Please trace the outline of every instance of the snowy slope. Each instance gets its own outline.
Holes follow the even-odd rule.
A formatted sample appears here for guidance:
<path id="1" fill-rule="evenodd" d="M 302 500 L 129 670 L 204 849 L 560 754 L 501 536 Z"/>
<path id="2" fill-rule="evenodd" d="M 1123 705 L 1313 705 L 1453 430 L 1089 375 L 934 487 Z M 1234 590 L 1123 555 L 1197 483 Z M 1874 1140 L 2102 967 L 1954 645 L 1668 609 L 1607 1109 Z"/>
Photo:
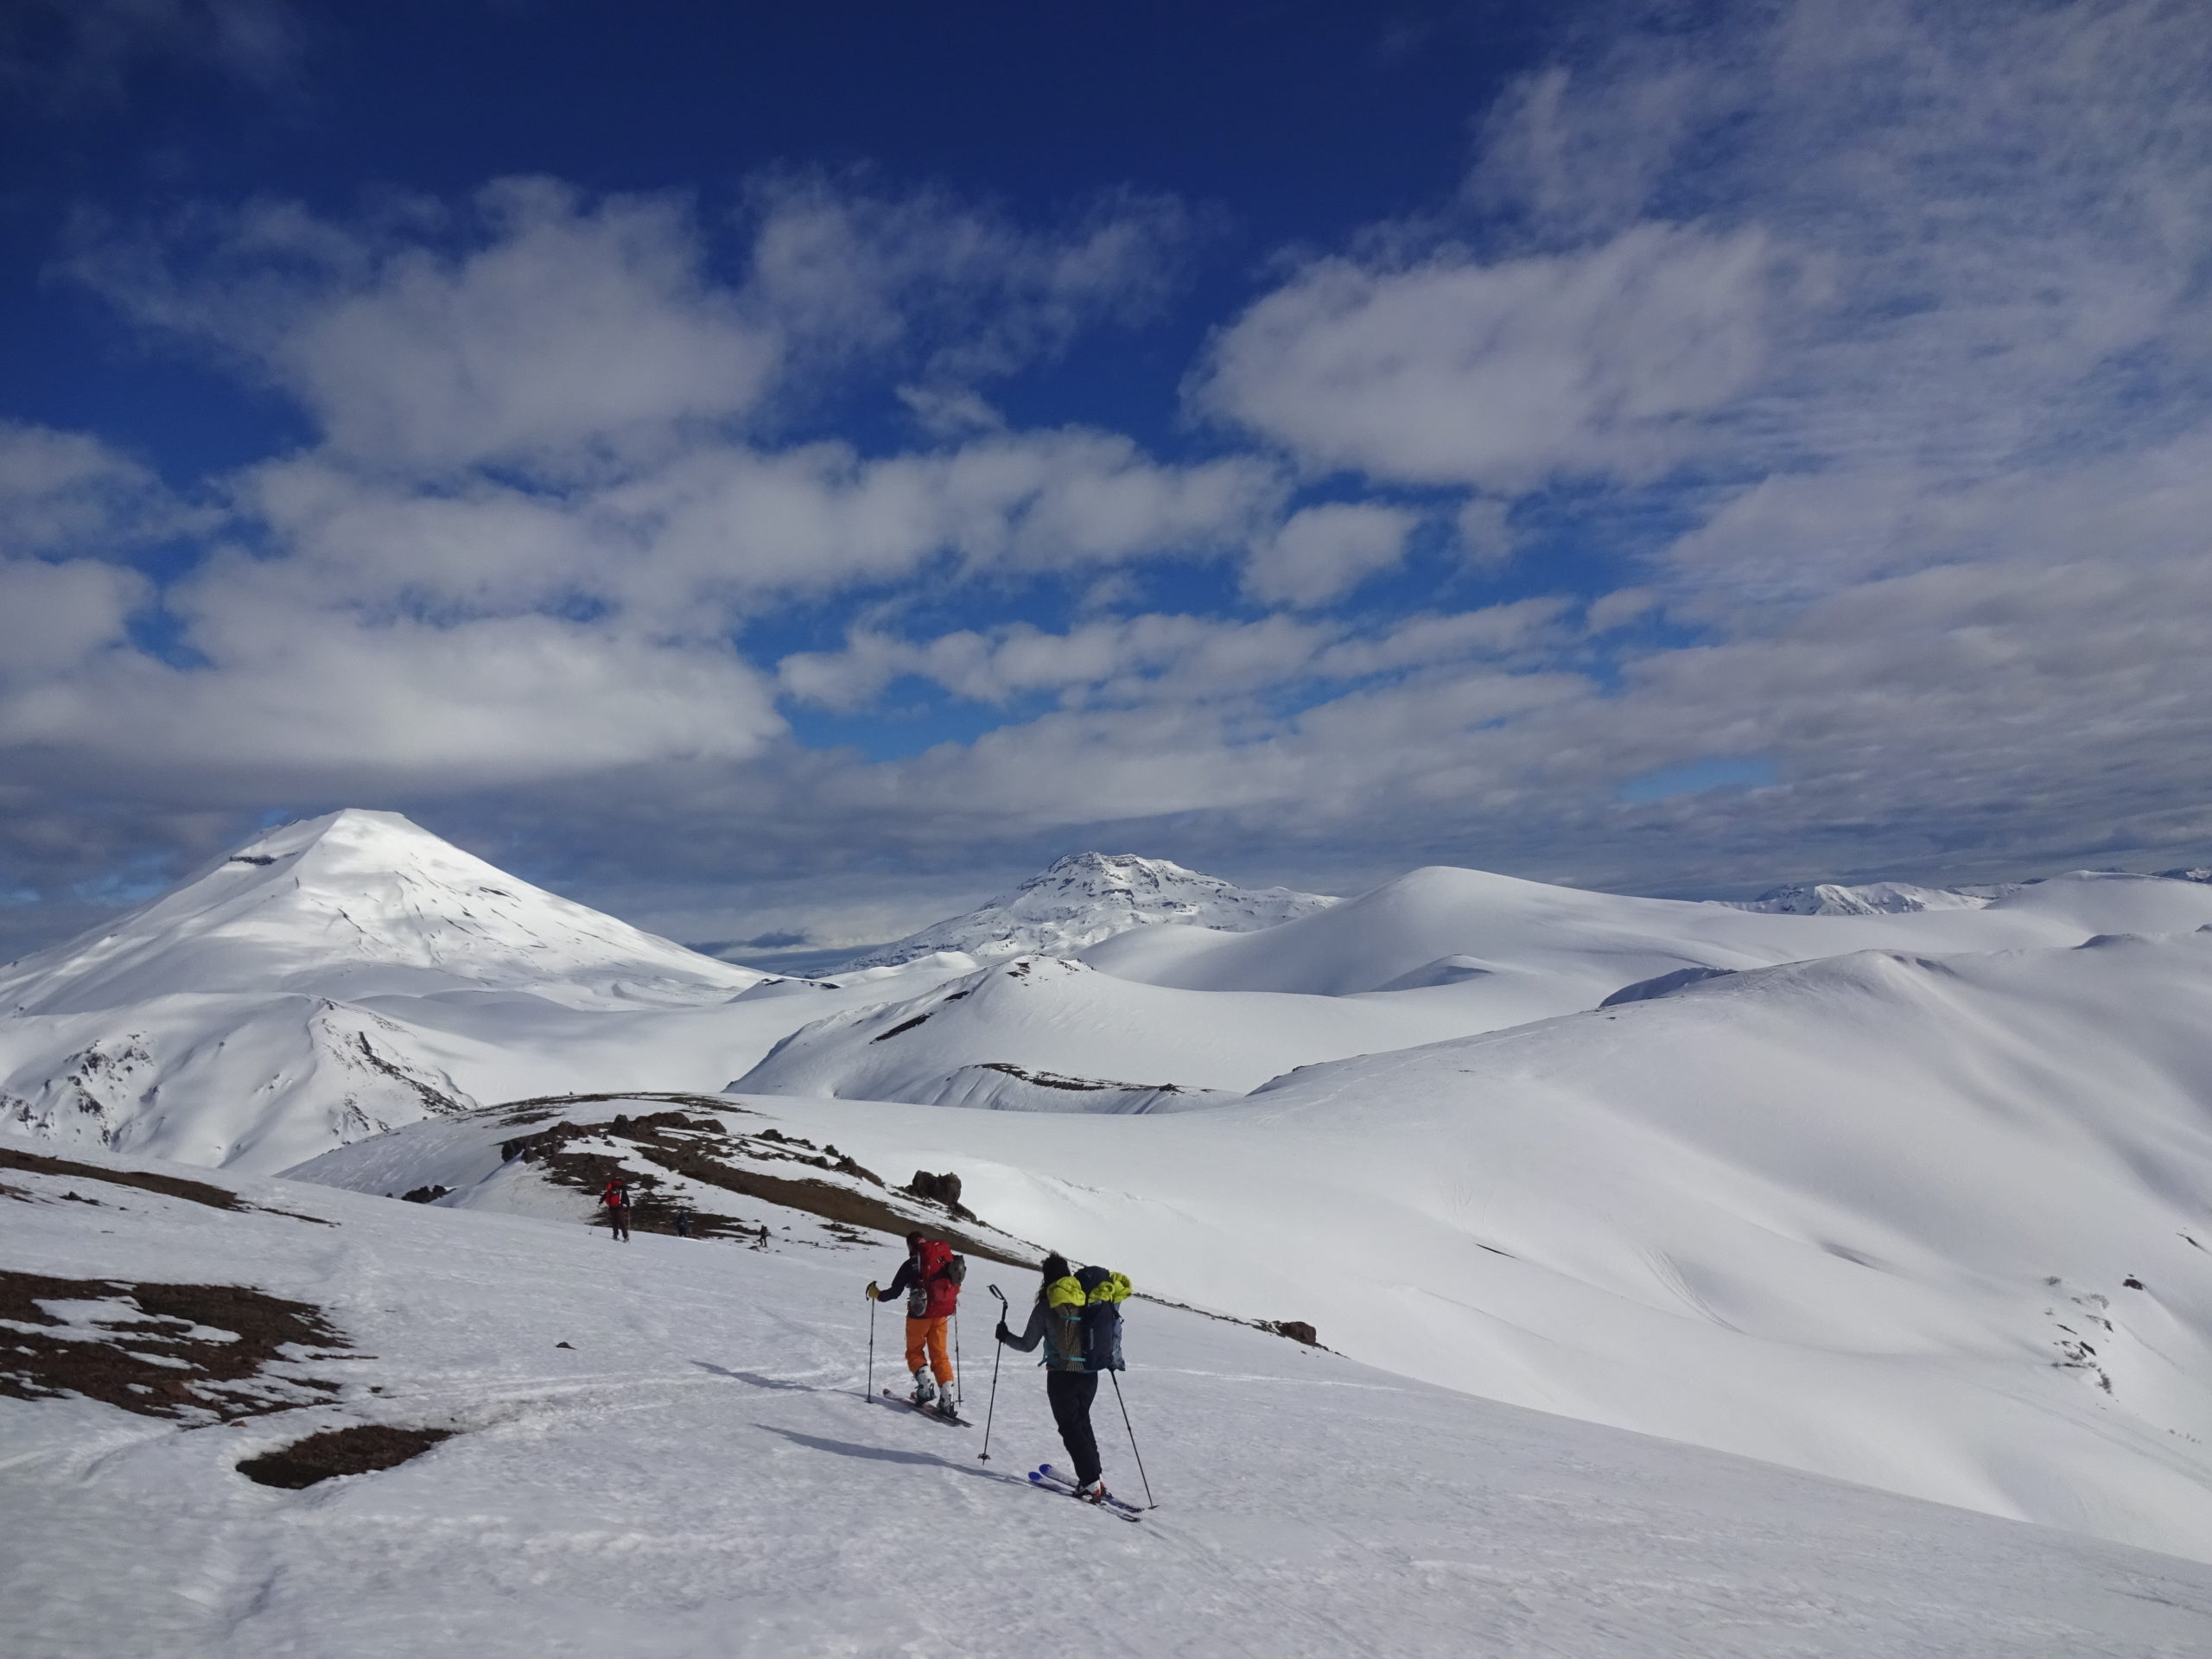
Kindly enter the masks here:
<path id="1" fill-rule="evenodd" d="M 1131 1313 L 1124 1391 L 1160 1507 L 1133 1527 L 1027 1488 L 1019 1471 L 1058 1453 L 1033 1368 L 1008 1364 L 999 1381 L 989 1464 L 976 1432 L 953 1429 L 862 1400 L 868 1312 L 856 1287 L 896 1259 L 889 1248 L 752 1249 L 644 1236 L 623 1248 L 569 1224 L 389 1202 L 278 1181 L 245 1185 L 257 1210 L 227 1211 L 100 1182 L 2 1172 L 23 1200 L 0 1202 L 0 1247 L 17 1269 L 58 1279 L 252 1284 L 322 1310 L 353 1346 L 310 1368 L 338 1386 L 336 1400 L 208 1429 L 79 1399 L 0 1400 L 0 1465 L 9 1470 L 10 1534 L 0 1583 L 15 1649 L 42 1659 L 423 1656 L 426 1659 L 800 1659 L 827 1654 L 992 1659 L 1066 1648 L 1128 1656 L 1573 1655 L 1580 1659 L 2066 1656 L 2180 1659 L 2212 1643 L 2212 1568 L 2048 1529 L 2020 1526 L 1427 1388 L 1255 1332 L 1146 1305 Z M 457 1431 L 414 1462 L 293 1492 L 249 1484 L 234 1465 L 319 1429 L 363 1421 Z M 1111 1409 L 1106 1466 L 1117 1489 L 1143 1493 Z M 68 1309 L 87 1338 L 111 1301 Z M 970 1407 L 989 1385 L 970 1348 Z"/>
<path id="2" fill-rule="evenodd" d="M 1519 1029 L 1306 1069 L 1243 1100 L 1169 1116 L 1051 1115 L 745 1094 L 732 1099 L 880 1170 L 955 1170 L 971 1208 L 1018 1237 L 1122 1266 L 1161 1294 L 1219 1310 L 1313 1323 L 1332 1348 L 1421 1380 L 1929 1497 L 2190 1554 L 2212 1545 L 2212 931 L 2160 939 L 2109 938 L 2072 949 L 1928 957 L 1876 951 L 1712 979 L 1657 999 Z M 464 1188 L 494 1166 L 479 1152 L 407 1173 Z M 404 1130 L 391 1147 L 447 1145 L 486 1133 L 462 1124 Z M 317 1161 L 322 1179 L 393 1154 L 372 1143 Z M 445 1202 L 511 1202 L 495 1183 Z"/>
<path id="3" fill-rule="evenodd" d="M 451 988 L 518 988 L 588 1006 L 683 1003 L 723 997 L 759 982 L 760 973 L 707 957 L 521 881 L 391 813 L 349 810 L 270 830 L 171 893 L 110 925 L 0 969 L 0 1008 L 19 1013 L 67 1013 L 123 1006 L 171 993 L 297 991 L 347 999 L 383 992 L 421 995 Z"/>
<path id="4" fill-rule="evenodd" d="M 307 995 L 155 996 L 126 1009 L 0 1018 L 0 1124 L 73 1147 L 94 1146 L 205 1165 L 276 1171 L 327 1148 L 422 1119 L 469 1109 L 477 1103 L 433 1058 L 413 1029 L 368 1010 Z"/>
<path id="5" fill-rule="evenodd" d="M 2212 932 L 2157 940 L 2107 938 L 2078 948 L 1934 957 L 1878 951 L 1712 979 L 1668 997 L 1491 1034 L 1313 1068 L 1215 1109 L 1155 1118 L 987 1114 L 816 1099 L 780 1108 L 873 1163 L 959 1169 L 974 1206 L 1020 1236 L 1117 1261 L 1178 1299 L 1312 1321 L 1327 1342 L 1357 1357 L 1436 1382 L 1962 1504 L 2200 1554 L 2212 1522 Z"/>
<path id="6" fill-rule="evenodd" d="M 1979 950 L 2074 944 L 2098 932 L 2171 932 L 2212 923 L 2212 889 L 2145 876 L 2083 873 L 2029 886 L 1980 907 L 1872 915 L 1797 915 L 1750 912 L 1731 905 L 1650 899 L 1554 887 L 1482 872 L 1434 867 L 1414 871 L 1339 905 L 1259 934 L 1236 937 L 1188 929 L 1153 930 L 1108 940 L 1084 952 L 1084 960 L 1114 974 L 1155 984 L 1215 990 L 1272 990 L 1340 995 L 1418 981 L 1458 963 L 1460 973 L 1485 975 L 1511 1003 L 1512 1023 L 1590 1007 L 1613 989 L 1686 967 L 1752 968 L 1871 949 Z"/>
<path id="7" fill-rule="evenodd" d="M 1336 899 L 1279 887 L 1247 889 L 1164 860 L 1088 852 L 1060 858 L 1047 869 L 973 912 L 942 921 L 908 938 L 856 956 L 842 965 L 842 970 L 901 963 L 938 951 L 959 951 L 982 960 L 1026 954 L 1070 955 L 1105 938 L 1135 928 L 1167 923 L 1232 932 L 1257 931 L 1327 907 Z"/>
<path id="8" fill-rule="evenodd" d="M 1943 950 L 2069 944 L 2114 928 L 2170 930 L 2212 923 L 2212 893 L 2152 878 L 2082 876 L 2039 885 L 1986 906 L 1891 914 L 1870 912 L 1803 916 L 1579 892 L 1467 871 L 1431 868 L 1302 919 L 1243 937 L 1173 925 L 1124 932 L 1088 950 L 1076 963 L 1025 957 L 902 1000 L 832 1013 L 793 1034 L 734 1086 L 764 1092 L 1053 1110 L 1184 1109 L 1217 1098 L 1160 1090 L 1244 1090 L 1298 1066 L 1504 1028 L 1597 1007 L 1630 987 L 1874 948 Z"/>
<path id="9" fill-rule="evenodd" d="M 1149 985 L 1093 970 L 1079 961 L 1027 956 L 937 984 L 917 996 L 830 1014 L 796 1031 L 731 1086 L 734 1090 L 1059 1111 L 1191 1110 L 1232 1098 L 1295 1066 L 1439 1040 L 1484 1028 L 1492 1008 L 1471 1009 L 1469 993 L 1452 985 L 1369 996 L 1332 997 L 1279 993 L 1198 992 Z"/>

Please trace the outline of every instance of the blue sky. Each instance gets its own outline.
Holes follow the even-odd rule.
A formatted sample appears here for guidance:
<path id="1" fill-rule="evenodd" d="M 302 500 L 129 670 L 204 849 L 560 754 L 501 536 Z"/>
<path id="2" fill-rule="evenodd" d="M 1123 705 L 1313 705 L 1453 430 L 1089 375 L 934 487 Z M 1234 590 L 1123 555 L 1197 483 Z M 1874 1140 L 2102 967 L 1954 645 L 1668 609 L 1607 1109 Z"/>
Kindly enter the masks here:
<path id="1" fill-rule="evenodd" d="M 1625 891 L 1732 895 L 1796 879 L 1991 880 L 2091 863 L 2163 868 L 2212 854 L 2203 664 L 2212 514 L 2212 36 L 2194 6 L 2152 0 L 1052 7 L 601 5 L 508 0 L 358 9 L 273 0 L 27 0 L 0 40 L 0 951 L 62 934 L 276 814 L 390 806 L 526 874 L 685 938 L 887 938 L 1081 846 L 1158 854 L 1236 877 L 1340 891 L 1435 861 Z"/>

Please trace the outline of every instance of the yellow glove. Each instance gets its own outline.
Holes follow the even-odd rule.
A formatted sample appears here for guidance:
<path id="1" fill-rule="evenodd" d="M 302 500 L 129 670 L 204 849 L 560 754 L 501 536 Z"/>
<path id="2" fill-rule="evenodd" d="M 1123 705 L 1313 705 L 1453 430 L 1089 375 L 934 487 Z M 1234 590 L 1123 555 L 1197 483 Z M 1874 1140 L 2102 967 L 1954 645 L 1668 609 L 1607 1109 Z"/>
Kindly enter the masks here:
<path id="1" fill-rule="evenodd" d="M 880 1300 L 879 1287 L 875 1281 L 870 1281 L 867 1287 L 866 1294 L 868 1300 Z"/>

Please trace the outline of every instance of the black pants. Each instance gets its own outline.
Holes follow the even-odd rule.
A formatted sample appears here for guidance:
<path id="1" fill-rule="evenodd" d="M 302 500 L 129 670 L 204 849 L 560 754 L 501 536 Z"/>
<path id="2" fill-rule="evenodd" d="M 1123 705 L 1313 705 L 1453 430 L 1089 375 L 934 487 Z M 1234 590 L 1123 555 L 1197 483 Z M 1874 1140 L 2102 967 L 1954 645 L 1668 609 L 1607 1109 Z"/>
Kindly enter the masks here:
<path id="1" fill-rule="evenodd" d="M 1058 1429 L 1073 1464 L 1077 1483 L 1087 1483 L 1100 1477 L 1101 1463 L 1089 1414 L 1096 1392 L 1096 1374 L 1052 1370 L 1047 1373 L 1047 1397 Z"/>

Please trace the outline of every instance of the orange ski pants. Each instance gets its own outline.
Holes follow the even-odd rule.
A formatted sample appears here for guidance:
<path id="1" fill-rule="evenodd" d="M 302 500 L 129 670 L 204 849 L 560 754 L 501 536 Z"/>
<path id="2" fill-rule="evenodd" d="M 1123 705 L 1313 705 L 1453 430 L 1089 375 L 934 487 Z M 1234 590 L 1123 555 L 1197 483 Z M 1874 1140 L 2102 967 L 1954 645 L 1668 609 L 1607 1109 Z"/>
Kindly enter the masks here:
<path id="1" fill-rule="evenodd" d="M 906 1322 L 906 1357 L 907 1370 L 917 1373 L 924 1368 L 925 1348 L 928 1365 L 940 1385 L 952 1382 L 954 1373 L 947 1346 L 950 1315 L 932 1318 L 908 1318 Z"/>

